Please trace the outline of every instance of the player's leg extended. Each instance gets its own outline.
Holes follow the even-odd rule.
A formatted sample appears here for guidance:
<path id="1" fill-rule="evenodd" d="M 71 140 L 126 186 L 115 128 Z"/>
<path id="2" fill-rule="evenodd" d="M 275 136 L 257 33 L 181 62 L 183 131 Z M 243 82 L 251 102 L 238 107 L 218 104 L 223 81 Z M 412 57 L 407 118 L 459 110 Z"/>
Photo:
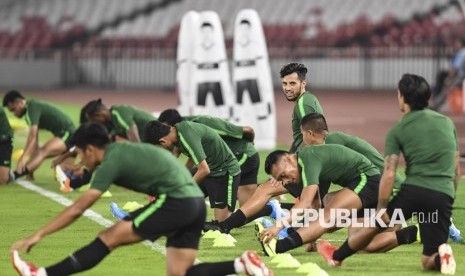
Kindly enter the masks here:
<path id="1" fill-rule="evenodd" d="M 67 275 L 87 270 L 97 265 L 101 261 L 114 249 L 122 245 L 135 243 L 144 240 L 134 232 L 132 226 L 132 221 L 119 221 L 118 223 L 100 233 L 96 239 L 86 246 L 76 251 L 62 261 L 45 269 L 48 275 Z"/>
<path id="2" fill-rule="evenodd" d="M 268 201 L 273 197 L 288 193 L 288 191 L 281 185 L 273 185 L 270 181 L 266 181 L 258 186 L 254 194 L 250 198 L 240 209 L 249 221 L 263 209 Z"/>
<path id="3" fill-rule="evenodd" d="M 243 206 L 253 195 L 257 189 L 258 184 L 248 184 L 246 185 L 240 185 L 238 189 L 238 196 L 239 206 Z"/>
<path id="4" fill-rule="evenodd" d="M 227 219 L 219 224 L 219 226 L 224 232 L 228 232 L 232 229 L 240 227 L 251 221 L 259 217 L 269 215 L 272 211 L 272 207 L 267 205 L 268 201 L 274 196 L 284 194 L 288 191 L 281 185 L 274 187 L 270 182 L 266 182 L 260 185 L 259 185 L 257 189 L 250 199 Z"/>
<path id="5" fill-rule="evenodd" d="M 332 194 L 331 199 L 328 204 L 324 208 L 324 219 L 325 224 L 329 224 L 335 218 L 331 218 L 332 213 L 331 212 L 332 209 L 349 209 L 347 210 L 357 209 L 358 210 L 362 208 L 362 202 L 358 195 L 351 190 L 346 188 L 345 188 L 333 193 Z M 311 226 L 299 228 L 296 232 L 299 232 L 302 238 L 303 244 L 315 241 L 325 233 L 334 228 L 335 227 L 328 227 L 319 223 L 319 221 L 311 222 Z"/>
<path id="6" fill-rule="evenodd" d="M 37 150 L 31 157 L 26 166 L 28 170 L 28 171 L 32 172 L 38 168 L 45 158 L 56 156 L 62 153 L 67 150 L 66 144 L 65 143 L 61 138 L 57 137 L 53 137 L 53 138 L 49 140 L 46 144 Z"/>

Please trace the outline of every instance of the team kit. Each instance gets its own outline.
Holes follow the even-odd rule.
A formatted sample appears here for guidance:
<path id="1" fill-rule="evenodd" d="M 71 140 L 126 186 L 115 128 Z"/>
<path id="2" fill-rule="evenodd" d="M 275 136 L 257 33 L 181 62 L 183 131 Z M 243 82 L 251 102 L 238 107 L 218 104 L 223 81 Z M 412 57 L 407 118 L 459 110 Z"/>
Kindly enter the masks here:
<path id="1" fill-rule="evenodd" d="M 452 222 L 452 208 L 460 175 L 458 138 L 456 129 L 451 119 L 428 108 L 431 92 L 430 86 L 423 77 L 411 74 L 400 75 L 396 93 L 402 119 L 392 126 L 385 139 L 385 152 L 381 153 L 364 139 L 338 131 L 331 131 L 325 117 L 324 108 L 307 88 L 307 69 L 303 63 L 288 63 L 280 69 L 282 96 L 294 106 L 290 119 L 293 141 L 288 150 L 273 150 L 262 161 L 255 145 L 256 130 L 250 126 L 237 125 L 217 116 L 195 114 L 184 117 L 177 109 L 166 109 L 156 117 L 134 106 L 126 105 L 106 106 L 101 99 L 92 100 L 81 108 L 78 128 L 64 111 L 45 101 L 26 98 L 14 89 L 4 95 L 0 118 L 0 183 L 10 185 L 22 178 L 31 179 L 44 160 L 51 157 L 61 192 L 70 193 L 88 184 L 88 189 L 60 214 L 35 232 L 11 245 L 12 265 L 20 275 L 68 275 L 88 270 L 97 265 L 116 248 L 146 240 L 154 241 L 166 236 L 166 275 L 273 275 L 258 253 L 249 249 L 234 259 L 220 262 L 196 263 L 200 237 L 214 233 L 228 236 L 242 226 L 254 223 L 257 239 L 265 255 L 272 257 L 303 246 L 309 251 L 317 251 L 330 267 L 346 267 L 343 261 L 358 252 L 379 253 L 420 241 L 422 245 L 421 262 L 423 269 L 453 275 L 457 265 L 448 239 L 460 240 L 460 233 Z M 149 196 L 147 202 L 129 211 L 115 204 L 111 205 L 112 215 L 119 219 L 114 225 L 97 234 L 94 240 L 55 264 L 45 267 L 26 262 L 20 255 L 22 251 L 27 252 L 44 237 L 70 225 L 107 192 L 112 184 Z M 18 118 L 23 118 L 29 126 L 28 138 L 15 167 L 11 165 L 14 133 L 6 115 L 6 109 Z M 349 228 L 346 239 L 340 247 L 325 240 L 325 233 Z M 406 175 L 402 178 L 397 172 L 401 154 L 406 162 Z M 53 137 L 39 143 L 39 129 L 51 132 Z M 260 163 L 269 178 L 259 182 Z M 295 199 L 290 202 L 279 202 L 280 195 L 289 195 Z M 211 209 L 213 219 L 206 222 L 207 208 Z M 184 166 L 178 159 L 182 154 L 187 161 Z"/>

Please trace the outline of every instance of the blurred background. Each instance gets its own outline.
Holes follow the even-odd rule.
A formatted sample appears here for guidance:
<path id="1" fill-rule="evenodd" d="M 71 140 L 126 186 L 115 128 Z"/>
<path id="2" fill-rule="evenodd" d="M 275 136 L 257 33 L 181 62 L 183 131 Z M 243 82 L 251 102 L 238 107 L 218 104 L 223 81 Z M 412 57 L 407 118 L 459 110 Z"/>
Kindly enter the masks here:
<path id="1" fill-rule="evenodd" d="M 18 88 L 51 89 L 86 89 L 175 91 L 176 47 L 180 21 L 184 13 L 190 10 L 215 10 L 222 20 L 228 54 L 231 58 L 234 19 L 238 11 L 245 8 L 255 8 L 261 17 L 268 46 L 274 86 L 280 88 L 279 69 L 283 64 L 293 61 L 304 62 L 309 68 L 309 79 L 312 89 L 359 90 L 394 90 L 400 76 L 406 72 L 421 74 L 433 85 L 436 81 L 436 74 L 442 69 L 447 69 L 454 51 L 454 43 L 457 38 L 465 38 L 465 20 L 458 1 L 444 0 L 238 0 L 232 1 L 220 0 L 0 0 L 0 89 Z"/>

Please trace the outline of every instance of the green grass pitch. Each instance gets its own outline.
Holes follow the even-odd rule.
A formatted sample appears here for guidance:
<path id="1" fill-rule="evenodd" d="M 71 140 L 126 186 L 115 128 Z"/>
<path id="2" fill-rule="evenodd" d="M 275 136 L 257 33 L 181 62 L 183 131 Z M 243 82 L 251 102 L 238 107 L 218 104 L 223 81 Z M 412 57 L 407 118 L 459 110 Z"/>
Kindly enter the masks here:
<path id="1" fill-rule="evenodd" d="M 37 193 L 28 190 L 16 184 L 0 187 L 0 209 L 2 213 L 0 227 L 0 276 L 17 275 L 11 266 L 9 248 L 13 242 L 28 235 L 51 220 L 63 210 L 63 206 Z M 421 266 L 421 244 L 415 244 L 399 247 L 388 253 L 380 254 L 358 254 L 345 261 L 342 268 L 332 269 L 328 267 L 318 253 L 306 253 L 303 247 L 289 252 L 302 263 L 313 262 L 317 264 L 331 275 L 418 275 L 433 274 L 429 272 L 423 272 Z M 94 239 L 97 233 L 105 228 L 83 216 L 68 228 L 46 237 L 28 254 L 22 254 L 23 258 L 40 266 L 46 266 L 56 263 Z M 92 270 L 82 273 L 86 275 L 165 275 L 165 255 L 142 244 L 137 244 L 117 249 Z M 233 259 L 247 249 L 260 250 L 260 246 L 255 237 L 253 223 L 239 229 L 233 230 L 231 234 L 237 239 L 236 248 L 213 248 L 211 240 L 202 239 L 198 259 L 205 262 Z M 146 196 L 114 186 L 110 189 L 113 198 L 102 198 L 91 209 L 114 222 L 109 209 L 109 204 L 114 201 L 120 204 L 130 201 L 147 202 Z M 60 193 L 48 159 L 35 174 L 34 184 L 52 192 Z M 454 222 L 465 236 L 465 191 L 462 186 L 465 182 L 461 180 L 453 211 Z M 457 275 L 465 275 L 465 245 L 451 242 L 457 263 Z M 277 275 L 298 275 L 295 269 L 279 269 L 266 257 L 262 257 Z M 335 240 L 339 246 L 346 237 L 346 230 L 341 230 L 335 233 L 323 235 L 324 239 Z M 80 107 L 57 103 L 77 122 Z M 15 149 L 22 148 L 27 134 L 24 130 L 16 132 Z M 79 192 L 61 195 L 71 200 L 80 196 Z M 41 133 L 41 140 L 51 137 L 46 133 Z M 261 169 L 259 179 L 266 179 L 265 173 Z M 261 152 L 262 164 L 267 152 Z M 164 238 L 156 243 L 164 246 Z M 209 211 L 209 221 L 213 213 Z"/>

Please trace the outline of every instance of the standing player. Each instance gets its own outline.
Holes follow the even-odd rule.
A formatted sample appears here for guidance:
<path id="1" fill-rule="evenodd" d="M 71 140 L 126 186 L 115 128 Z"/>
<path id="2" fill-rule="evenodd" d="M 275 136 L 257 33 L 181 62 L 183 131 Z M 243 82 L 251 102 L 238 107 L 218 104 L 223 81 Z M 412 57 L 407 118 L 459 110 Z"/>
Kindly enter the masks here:
<path id="1" fill-rule="evenodd" d="M 280 74 L 283 92 L 287 100 L 294 102 L 294 107 L 292 116 L 292 120 L 293 142 L 290 149 L 291 153 L 296 151 L 302 145 L 302 134 L 300 128 L 301 120 L 306 114 L 315 112 L 318 113 L 323 114 L 323 110 L 319 103 L 318 99 L 314 95 L 307 91 L 305 87 L 307 83 L 306 77 L 307 69 L 304 64 L 294 63 L 289 63 L 281 68 Z"/>
<path id="2" fill-rule="evenodd" d="M 13 132 L 3 108 L 0 108 L 0 185 L 7 184 L 10 180 L 10 175 L 11 159 L 13 147 Z"/>
<path id="3" fill-rule="evenodd" d="M 189 158 L 186 165 L 190 169 L 195 166 L 197 170 L 192 178 L 205 190 L 205 194 L 209 196 L 210 205 L 214 210 L 215 220 L 220 222 L 226 219 L 235 208 L 237 196 L 238 184 L 240 180 L 240 167 L 239 163 L 232 152 L 218 134 L 212 129 L 202 124 L 186 121 L 182 121 L 172 126 L 166 125 L 156 120 L 151 122 L 146 126 L 145 133 L 145 142 L 159 145 L 171 152 L 176 147 L 185 155 Z"/>
<path id="4" fill-rule="evenodd" d="M 431 218 L 434 213 L 438 221 L 419 221 L 421 235 L 423 246 L 422 265 L 425 270 L 439 270 L 445 274 L 454 274 L 456 265 L 451 248 L 447 243 L 450 220 L 456 190 L 460 177 L 459 155 L 456 129 L 452 121 L 448 118 L 427 108 L 431 93 L 430 87 L 423 77 L 406 73 L 398 83 L 398 99 L 400 110 L 404 113 L 403 117 L 388 134 L 385 143 L 385 169 L 381 180 L 379 197 L 377 209 L 384 222 L 388 223 L 395 209 L 401 209 L 406 220 L 414 214 L 423 214 L 425 218 Z M 323 240 L 318 246 L 318 250 L 331 266 L 341 265 L 343 260 L 358 251 L 371 241 L 377 234 L 385 229 L 378 222 L 377 227 L 363 229 L 355 235 L 351 235 L 342 246 L 338 249 Z M 401 190 L 393 200 L 389 202 L 399 157 L 401 151 L 407 163 L 406 174 L 407 178 L 401 186 Z"/>
<path id="5" fill-rule="evenodd" d="M 160 122 L 168 124 L 172 126 L 184 120 L 203 124 L 211 128 L 217 132 L 229 147 L 239 162 L 241 170 L 241 174 L 238 191 L 238 196 L 239 206 L 242 206 L 253 194 L 257 187 L 257 179 L 260 162 L 259 155 L 253 144 L 255 134 L 253 129 L 247 126 L 243 127 L 235 125 L 223 119 L 215 117 L 203 115 L 182 117 L 176 109 L 168 109 L 160 113 L 159 120 Z"/>
<path id="6" fill-rule="evenodd" d="M 147 144 L 123 143 L 110 143 L 106 129 L 101 124 L 87 123 L 80 126 L 73 138 L 82 163 L 94 173 L 91 183 L 91 188 L 87 191 L 50 223 L 27 238 L 14 243 L 11 249 L 14 268 L 22 275 L 67 275 L 85 271 L 95 266 L 112 251 L 120 246 L 137 243 L 146 239 L 154 241 L 163 236 L 167 236 L 167 275 L 225 275 L 245 272 L 249 275 L 271 275 L 272 273 L 264 264 L 256 253 L 247 251 L 235 260 L 219 263 L 204 263 L 194 266 L 202 228 L 206 213 L 203 195 L 186 169 L 172 156 L 166 151 Z M 157 199 L 99 234 L 95 240 L 58 263 L 45 268 L 38 268 L 20 259 L 17 249 L 28 251 L 44 237 L 70 225 L 98 200 L 102 194 L 112 183 L 138 192 L 157 195 Z"/>
<path id="7" fill-rule="evenodd" d="M 27 101 L 18 91 L 12 90 L 5 95 L 3 101 L 3 105 L 18 118 L 25 117 L 26 121 L 30 128 L 24 151 L 18 161 L 16 169 L 14 173 L 15 179 L 25 175 L 32 177 L 32 173 L 38 168 L 45 158 L 57 156 L 67 150 L 66 142 L 74 132 L 75 128 L 69 116 L 54 106 L 48 103 L 42 101 L 29 99 Z M 44 129 L 52 132 L 54 136 L 41 147 L 39 147 L 39 141 L 38 137 L 39 129 Z M 26 162 L 26 156 L 30 156 L 29 162 Z"/>

